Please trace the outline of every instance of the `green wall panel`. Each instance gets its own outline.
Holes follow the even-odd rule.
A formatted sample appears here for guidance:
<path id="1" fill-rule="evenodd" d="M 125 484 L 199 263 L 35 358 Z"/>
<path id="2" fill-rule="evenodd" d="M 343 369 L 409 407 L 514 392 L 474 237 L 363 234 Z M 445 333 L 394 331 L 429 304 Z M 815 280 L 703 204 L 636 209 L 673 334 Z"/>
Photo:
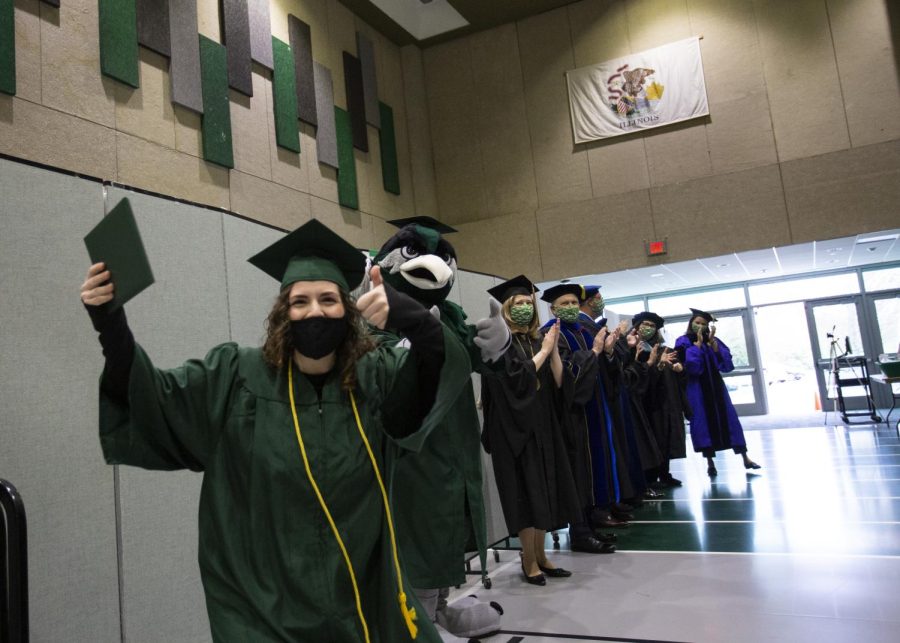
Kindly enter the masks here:
<path id="1" fill-rule="evenodd" d="M 335 106 L 335 120 L 338 154 L 338 169 L 337 176 L 339 205 L 357 210 L 359 206 L 353 143 L 353 136 L 349 112 Z"/>
<path id="2" fill-rule="evenodd" d="M 226 51 L 225 47 L 200 34 L 200 53 L 202 94 L 203 100 L 202 135 L 204 159 L 227 168 L 234 168 L 230 116 L 228 76 Z"/>
<path id="3" fill-rule="evenodd" d="M 0 92 L 12 95 L 16 94 L 15 48 L 14 0 L 0 0 Z"/>
<path id="4" fill-rule="evenodd" d="M 300 153 L 295 69 L 293 54 L 288 44 L 272 36 L 273 64 L 273 106 L 277 145 L 286 149 Z"/>
<path id="5" fill-rule="evenodd" d="M 105 75 L 136 88 L 139 87 L 138 42 L 137 33 L 136 0 L 99 0 L 99 27 L 101 71 Z"/>
<path id="6" fill-rule="evenodd" d="M 391 107 L 379 101 L 380 126 L 379 137 L 384 191 L 400 195 L 400 186 L 393 113 Z"/>

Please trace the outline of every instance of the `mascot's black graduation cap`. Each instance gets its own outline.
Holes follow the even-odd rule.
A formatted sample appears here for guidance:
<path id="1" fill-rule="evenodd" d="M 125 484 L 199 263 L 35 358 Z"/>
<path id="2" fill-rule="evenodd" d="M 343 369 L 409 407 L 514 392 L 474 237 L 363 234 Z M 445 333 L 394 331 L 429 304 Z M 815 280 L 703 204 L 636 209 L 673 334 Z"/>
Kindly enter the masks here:
<path id="1" fill-rule="evenodd" d="M 400 228 L 410 224 L 415 224 L 435 230 L 443 234 L 453 233 L 458 231 L 456 229 L 429 216 L 420 215 L 416 216 L 398 219 L 388 221 L 388 223 Z"/>
<path id="2" fill-rule="evenodd" d="M 362 253 L 319 221 L 314 219 L 301 226 L 252 257 L 248 261 L 281 283 L 282 289 L 295 282 L 321 280 L 335 282 L 343 291 L 348 292 L 359 285 L 365 273 L 366 261 Z"/>
<path id="3" fill-rule="evenodd" d="M 524 294 L 525 295 L 533 295 L 541 290 L 522 274 L 507 281 L 497 285 L 486 291 L 502 304 L 508 299 L 516 295 Z"/>

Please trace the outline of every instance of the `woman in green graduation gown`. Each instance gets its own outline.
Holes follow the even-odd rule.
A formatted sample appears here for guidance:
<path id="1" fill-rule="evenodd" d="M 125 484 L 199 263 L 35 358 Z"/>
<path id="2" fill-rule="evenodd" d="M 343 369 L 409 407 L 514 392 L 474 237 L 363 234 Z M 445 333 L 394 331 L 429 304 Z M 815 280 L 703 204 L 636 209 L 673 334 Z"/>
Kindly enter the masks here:
<path id="1" fill-rule="evenodd" d="M 106 312 L 114 287 L 102 263 L 91 266 L 80 293 L 99 335 L 106 360 L 100 391 L 100 438 L 106 462 L 162 470 L 187 469 L 204 472 L 199 511 L 199 564 L 214 641 L 400 642 L 441 640 L 411 594 L 399 562 L 384 480 L 389 480 L 391 463 L 401 451 L 415 451 L 469 380 L 461 345 L 417 302 L 382 285 L 353 302 L 348 293 L 362 280 L 365 263 L 361 253 L 314 219 L 249 260 L 281 283 L 281 290 L 268 319 L 268 336 L 263 348 L 240 348 L 231 342 L 213 348 L 203 360 L 192 360 L 173 370 L 158 370 L 131 335 L 123 311 Z M 412 350 L 375 347 L 364 331 L 364 319 L 381 328 L 388 322 L 411 338 Z M 380 284 L 377 267 L 370 277 Z"/>

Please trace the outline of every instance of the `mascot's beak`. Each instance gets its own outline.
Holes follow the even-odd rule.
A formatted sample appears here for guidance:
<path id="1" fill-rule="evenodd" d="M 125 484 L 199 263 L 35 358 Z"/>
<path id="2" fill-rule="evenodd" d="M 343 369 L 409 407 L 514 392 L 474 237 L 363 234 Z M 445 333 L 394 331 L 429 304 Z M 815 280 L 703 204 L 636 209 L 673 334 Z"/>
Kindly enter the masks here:
<path id="1" fill-rule="evenodd" d="M 453 277 L 453 271 L 442 259 L 434 255 L 424 255 L 409 260 L 400 266 L 401 275 L 412 285 L 422 290 L 435 290 L 443 288 Z"/>

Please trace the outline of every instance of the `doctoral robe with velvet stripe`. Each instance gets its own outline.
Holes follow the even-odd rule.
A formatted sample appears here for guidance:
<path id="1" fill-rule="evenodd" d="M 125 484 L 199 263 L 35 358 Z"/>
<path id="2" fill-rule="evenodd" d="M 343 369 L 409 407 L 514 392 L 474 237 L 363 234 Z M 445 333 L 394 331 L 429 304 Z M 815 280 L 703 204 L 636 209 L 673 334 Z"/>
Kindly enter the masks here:
<path id="1" fill-rule="evenodd" d="M 719 351 L 714 351 L 707 342 L 698 348 L 689 335 L 682 335 L 676 341 L 675 346 L 687 374 L 686 396 L 690 411 L 690 438 L 695 452 L 726 450 L 730 448 L 739 453 L 746 452 L 746 442 L 740 422 L 720 372 L 731 372 L 734 368 L 730 350 L 726 344 L 716 337 Z"/>
<path id="2" fill-rule="evenodd" d="M 290 407 L 286 368 L 276 372 L 264 363 L 260 349 L 243 349 L 229 343 L 213 348 L 203 361 L 194 360 L 172 370 L 158 370 L 139 346 L 135 347 L 126 404 L 100 392 L 100 438 L 106 462 L 160 470 L 187 469 L 204 472 L 199 511 L 199 563 L 214 641 L 278 641 L 355 642 L 363 640 L 348 570 L 337 542 L 312 489 L 301 458 Z M 326 379 L 320 400 L 312 384 L 294 368 L 294 387 L 299 424 L 313 475 L 341 534 L 354 568 L 371 642 L 392 643 L 411 640 L 397 601 L 398 588 L 381 494 L 346 393 L 334 372 Z M 409 351 L 379 348 L 363 356 L 358 363 L 355 395 L 364 429 L 386 482 L 397 456 L 404 451 L 417 451 L 465 386 L 469 386 L 468 360 L 457 343 L 445 340 L 445 358 L 434 405 L 415 433 L 400 436 L 393 432 L 405 423 L 395 414 L 415 403 L 417 372 Z M 418 641 L 441 641 L 404 580 L 409 606 L 418 610 Z"/>

